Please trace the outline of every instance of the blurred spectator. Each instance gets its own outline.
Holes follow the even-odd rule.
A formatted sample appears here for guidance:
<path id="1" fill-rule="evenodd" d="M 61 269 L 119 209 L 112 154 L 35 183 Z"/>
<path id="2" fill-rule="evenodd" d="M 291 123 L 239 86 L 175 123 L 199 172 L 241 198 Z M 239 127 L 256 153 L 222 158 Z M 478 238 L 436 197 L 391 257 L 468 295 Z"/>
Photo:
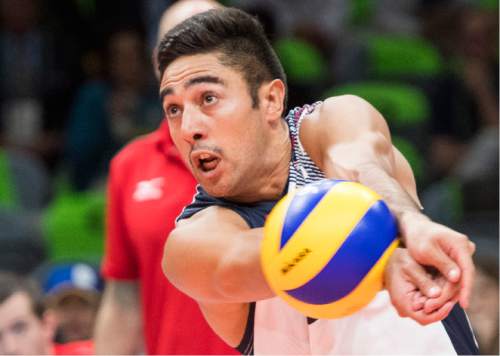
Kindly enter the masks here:
<path id="1" fill-rule="evenodd" d="M 422 1 L 421 13 L 423 34 L 435 44 L 447 62 L 449 69 L 445 76 L 434 80 L 435 89 L 431 98 L 433 109 L 431 130 L 429 134 L 432 141 L 428 156 L 435 182 L 423 194 L 423 202 L 428 214 L 439 221 L 457 226 L 477 244 L 475 262 L 477 267 L 476 280 L 468 313 L 477 335 L 481 354 L 498 354 L 498 202 L 499 143 L 498 128 L 499 113 L 498 100 L 499 96 L 498 69 L 498 1 L 495 8 L 483 8 L 480 1 L 442 1 Z"/>
<path id="2" fill-rule="evenodd" d="M 43 286 L 47 308 L 54 313 L 57 329 L 55 341 L 60 344 L 64 344 L 73 341 L 90 340 L 92 336 L 97 310 L 99 305 L 102 288 L 102 281 L 96 269 L 87 264 L 81 263 L 73 264 L 62 264 L 51 267 L 44 282 Z"/>
<path id="3" fill-rule="evenodd" d="M 0 355 L 88 355 L 93 354 L 92 344 L 88 341 L 77 341 L 61 345 L 53 342 L 56 328 L 56 319 L 52 310 L 46 309 L 40 288 L 34 280 L 15 274 L 7 272 L 0 272 Z"/>
<path id="4" fill-rule="evenodd" d="M 469 114 L 477 123 L 477 129 L 474 136 L 457 165 L 454 172 L 464 184 L 477 184 L 482 185 L 486 180 L 498 187 L 498 135 L 499 113 L 498 101 L 499 97 L 498 44 L 498 11 L 488 11 L 476 8 L 469 8 L 464 13 L 462 29 L 463 39 L 458 58 L 461 71 L 460 79 L 468 96 Z"/>
<path id="5" fill-rule="evenodd" d="M 417 34 L 420 29 L 420 24 L 417 17 L 417 11 L 420 0 L 406 0 L 402 1 L 382 0 L 372 1 L 374 7 L 373 12 L 373 24 L 375 29 L 379 31 L 406 34 Z"/>
<path id="6" fill-rule="evenodd" d="M 144 45 L 141 36 L 137 31 L 129 30 L 121 30 L 114 33 L 110 38 L 108 45 L 108 60 L 109 82 L 101 81 L 89 81 L 80 89 L 72 109 L 67 133 L 66 156 L 71 181 L 74 187 L 79 190 L 86 189 L 99 179 L 103 179 L 111 156 L 121 147 L 131 139 L 137 136 L 152 131 L 157 125 L 161 117 L 161 110 L 158 105 L 157 95 L 153 84 L 151 72 L 146 60 Z"/>
<path id="7" fill-rule="evenodd" d="M 459 7 L 455 3 L 430 6 L 423 12 L 426 25 L 428 26 L 424 32 L 431 35 L 453 69 L 445 79 L 435 82 L 439 87 L 432 99 L 434 108 L 432 131 L 433 142 L 430 149 L 429 158 L 432 164 L 436 179 L 450 174 L 457 175 L 462 179 L 470 181 L 498 171 L 498 151 L 498 21 L 496 12 L 473 7 Z M 440 19 L 454 18 L 456 26 L 451 29 L 449 24 L 440 22 Z"/>
<path id="8" fill-rule="evenodd" d="M 149 0 L 142 3 L 143 7 L 143 13 L 144 23 L 146 24 L 147 38 L 147 44 L 148 52 L 151 53 L 154 51 L 159 33 L 158 27 L 164 10 L 172 4 L 175 0 Z"/>
<path id="9" fill-rule="evenodd" d="M 47 203 L 49 198 L 49 188 L 50 184 L 48 172 L 43 164 L 37 157 L 17 149 L 5 147 L 0 143 L 0 270 L 7 270 L 20 273 L 28 273 L 41 263 L 45 255 L 45 249 L 42 237 L 40 223 L 40 213 Z"/>
<path id="10" fill-rule="evenodd" d="M 257 17 L 262 24 L 267 36 L 275 49 L 287 75 L 287 84 L 289 89 L 287 95 L 287 108 L 292 108 L 301 105 L 305 102 L 313 102 L 319 99 L 322 91 L 330 85 L 333 79 L 330 67 L 330 59 L 345 24 L 347 11 L 349 7 L 348 2 L 344 1 L 327 2 L 313 0 L 306 3 L 302 1 L 285 1 L 279 0 L 263 1 L 233 0 L 231 4 Z M 316 16 L 307 16 L 313 12 Z"/>
<path id="11" fill-rule="evenodd" d="M 45 310 L 41 293 L 35 282 L 6 272 L 0 272 L 0 354 L 39 355 L 52 354 L 52 341 L 55 330 L 55 320 L 53 314 Z"/>
<path id="12" fill-rule="evenodd" d="M 289 36 L 295 33 L 298 27 L 311 27 L 318 28 L 327 37 L 332 41 L 342 35 L 348 20 L 348 16 L 352 1 L 340 0 L 331 1 L 315 0 L 304 1 L 300 0 L 232 0 L 229 5 L 238 7 L 244 10 L 259 8 L 265 9 L 266 13 L 271 13 L 276 19 L 276 32 L 278 36 L 283 37 Z"/>
<path id="13" fill-rule="evenodd" d="M 95 332 L 96 352 L 100 354 L 129 354 L 144 351 L 148 354 L 236 354 L 235 350 L 228 346 L 210 329 L 196 302 L 179 291 L 164 277 L 161 267 L 162 253 L 165 239 L 175 223 L 175 218 L 192 198 L 195 191 L 195 181 L 180 157 L 170 137 L 167 123 L 163 122 L 153 133 L 137 139 L 128 145 L 112 159 L 108 184 L 108 198 L 106 252 L 101 270 L 106 280 L 106 286 Z M 184 19 L 195 14 L 219 6 L 215 1 L 203 0 L 187 0 L 178 2 L 165 12 L 159 26 L 159 40 L 171 28 Z"/>
<path id="14" fill-rule="evenodd" d="M 68 70 L 72 58 L 70 47 L 65 45 L 67 38 L 50 30 L 42 20 L 43 2 L 36 0 L 0 0 L 0 76 L 2 80 L 0 86 L 0 138 L 8 146 L 26 149 L 38 155 L 46 161 L 53 160 L 60 147 L 61 139 L 58 131 L 66 114 L 71 76 Z"/>
<path id="15" fill-rule="evenodd" d="M 41 232 L 39 217 L 36 213 L 30 212 L 22 212 L 0 209 L 0 270 L 7 270 L 13 272 L 25 274 L 32 271 L 43 262 L 46 255 L 45 247 Z"/>

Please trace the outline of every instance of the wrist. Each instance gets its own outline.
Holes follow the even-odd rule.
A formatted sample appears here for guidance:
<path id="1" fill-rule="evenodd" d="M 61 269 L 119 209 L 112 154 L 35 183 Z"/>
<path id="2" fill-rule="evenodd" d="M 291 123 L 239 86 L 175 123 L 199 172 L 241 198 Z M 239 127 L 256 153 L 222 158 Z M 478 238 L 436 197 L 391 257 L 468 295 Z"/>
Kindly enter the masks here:
<path id="1" fill-rule="evenodd" d="M 404 211 L 397 216 L 398 226 L 400 237 L 403 244 L 406 245 L 408 244 L 407 237 L 413 235 L 412 230 L 422 222 L 427 222 L 431 220 L 425 215 L 418 211 Z"/>

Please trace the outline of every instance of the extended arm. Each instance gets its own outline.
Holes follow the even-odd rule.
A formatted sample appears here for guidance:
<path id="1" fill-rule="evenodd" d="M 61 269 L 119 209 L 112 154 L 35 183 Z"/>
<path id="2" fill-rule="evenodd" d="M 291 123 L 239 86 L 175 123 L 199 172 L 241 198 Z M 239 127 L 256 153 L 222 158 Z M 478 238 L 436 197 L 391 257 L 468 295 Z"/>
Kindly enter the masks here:
<path id="1" fill-rule="evenodd" d="M 467 237 L 444 226 L 433 222 L 421 213 L 412 172 L 404 157 L 392 145 L 389 130 L 384 119 L 372 106 L 362 99 L 354 96 L 342 96 L 326 100 L 318 112 L 302 123 L 301 138 L 306 149 L 328 177 L 356 180 L 370 187 L 383 196 L 398 220 L 401 238 L 408 248 L 411 256 L 421 264 L 435 267 L 451 282 L 461 281 L 461 290 L 460 299 L 462 306 L 467 307 L 471 289 L 474 269 L 472 262 L 470 244 Z"/>
<path id="2" fill-rule="evenodd" d="M 165 245 L 164 256 L 162 264 L 165 275 L 179 289 L 201 303 L 243 303 L 268 298 L 274 295 L 266 284 L 260 265 L 260 243 L 262 236 L 262 229 L 249 229 L 243 220 L 235 213 L 227 209 L 218 207 L 211 207 L 197 214 L 185 221 L 181 221 L 169 236 Z"/>
<path id="3" fill-rule="evenodd" d="M 172 284 L 198 302 L 206 320 L 217 334 L 230 345 L 234 347 L 240 343 L 245 329 L 248 313 L 248 302 L 268 298 L 274 296 L 265 281 L 260 264 L 260 243 L 262 236 L 262 229 L 249 229 L 245 222 L 234 212 L 220 207 L 210 207 L 179 223 L 169 236 L 165 245 L 162 265 L 165 274 Z"/>
<path id="4" fill-rule="evenodd" d="M 109 355 L 114 354 L 136 354 L 142 351 L 142 325 L 141 312 L 139 300 L 138 283 L 135 281 L 126 281 L 108 280 L 106 286 L 97 318 L 94 335 L 96 354 L 105 354 Z"/>

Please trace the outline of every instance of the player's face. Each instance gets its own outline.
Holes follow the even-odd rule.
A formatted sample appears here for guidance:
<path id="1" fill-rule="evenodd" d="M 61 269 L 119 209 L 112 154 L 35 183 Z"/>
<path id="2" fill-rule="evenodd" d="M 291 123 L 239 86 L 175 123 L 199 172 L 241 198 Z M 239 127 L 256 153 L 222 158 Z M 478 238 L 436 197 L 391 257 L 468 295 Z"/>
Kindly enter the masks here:
<path id="1" fill-rule="evenodd" d="M 46 348 L 52 333 L 51 327 L 37 317 L 34 313 L 28 295 L 19 291 L 5 300 L 0 306 L 0 354 L 4 355 L 9 354 L 27 355 L 44 354 L 47 352 Z"/>
<path id="2" fill-rule="evenodd" d="M 222 65 L 215 54 L 202 54 L 191 56 L 181 57 L 170 64 L 165 71 L 160 86 L 163 107 L 173 140 L 198 182 L 213 196 L 237 198 L 254 180 L 259 169 L 259 162 L 264 157 L 266 144 L 269 135 L 266 130 L 265 117 L 261 108 L 253 108 L 248 86 L 241 73 L 229 67 Z"/>

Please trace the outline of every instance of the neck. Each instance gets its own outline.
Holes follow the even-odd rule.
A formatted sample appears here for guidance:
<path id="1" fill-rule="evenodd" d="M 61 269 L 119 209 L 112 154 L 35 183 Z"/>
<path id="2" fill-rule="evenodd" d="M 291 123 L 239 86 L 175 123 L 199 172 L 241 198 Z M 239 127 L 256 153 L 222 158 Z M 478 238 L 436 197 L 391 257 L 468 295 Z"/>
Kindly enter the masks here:
<path id="1" fill-rule="evenodd" d="M 252 185 L 245 191 L 248 192 L 236 197 L 230 199 L 241 202 L 251 202 L 267 200 L 275 200 L 280 198 L 285 190 L 288 179 L 291 156 L 291 145 L 288 126 L 284 120 L 281 120 L 275 134 L 261 156 L 262 160 L 261 164 L 256 169 L 253 175 Z"/>

